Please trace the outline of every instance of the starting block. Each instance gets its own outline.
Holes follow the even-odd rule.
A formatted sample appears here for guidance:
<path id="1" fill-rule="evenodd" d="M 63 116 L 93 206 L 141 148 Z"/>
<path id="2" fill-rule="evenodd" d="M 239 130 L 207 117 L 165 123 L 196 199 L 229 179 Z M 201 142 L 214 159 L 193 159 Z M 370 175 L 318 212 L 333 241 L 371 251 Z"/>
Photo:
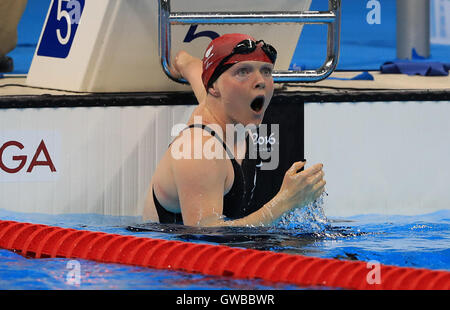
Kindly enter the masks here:
<path id="1" fill-rule="evenodd" d="M 53 0 L 50 5 L 40 38 L 27 79 L 27 85 L 56 89 L 84 92 L 164 92 L 188 90 L 187 86 L 168 77 L 164 70 L 164 62 L 161 58 L 161 27 L 160 6 L 162 2 L 171 2 L 166 0 Z M 180 50 L 184 50 L 200 58 L 211 39 L 223 34 L 236 32 L 247 33 L 258 39 L 263 39 L 276 47 L 279 53 L 275 70 L 288 70 L 302 30 L 302 24 L 290 22 L 276 22 L 271 24 L 233 23 L 228 25 L 199 23 L 200 24 L 179 23 L 171 26 L 169 58 Z M 222 1 L 188 0 L 173 0 L 171 4 L 171 12 L 222 12 L 245 11 L 254 13 L 279 11 L 306 12 L 309 8 L 312 0 L 232 0 Z"/>

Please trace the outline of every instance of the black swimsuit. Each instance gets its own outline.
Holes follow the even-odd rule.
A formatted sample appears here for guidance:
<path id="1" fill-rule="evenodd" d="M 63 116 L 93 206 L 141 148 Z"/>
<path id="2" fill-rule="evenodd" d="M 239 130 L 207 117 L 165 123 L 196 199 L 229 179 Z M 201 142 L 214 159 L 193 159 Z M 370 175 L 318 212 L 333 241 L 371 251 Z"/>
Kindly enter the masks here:
<path id="1" fill-rule="evenodd" d="M 228 148 L 225 142 L 210 128 L 203 124 L 193 124 L 185 128 L 201 128 L 207 131 L 221 143 L 230 158 L 234 172 L 234 179 L 233 184 L 229 192 L 223 197 L 223 215 L 230 219 L 234 219 L 241 218 L 251 213 L 254 210 L 250 210 L 250 204 L 255 186 L 256 182 L 256 160 L 252 160 L 245 158 L 244 159 L 241 166 L 235 159 L 232 152 Z M 181 213 L 174 213 L 166 210 L 159 202 L 156 196 L 153 188 L 152 187 L 154 203 L 158 214 L 160 224 L 161 223 L 170 223 L 183 224 L 182 216 Z"/>

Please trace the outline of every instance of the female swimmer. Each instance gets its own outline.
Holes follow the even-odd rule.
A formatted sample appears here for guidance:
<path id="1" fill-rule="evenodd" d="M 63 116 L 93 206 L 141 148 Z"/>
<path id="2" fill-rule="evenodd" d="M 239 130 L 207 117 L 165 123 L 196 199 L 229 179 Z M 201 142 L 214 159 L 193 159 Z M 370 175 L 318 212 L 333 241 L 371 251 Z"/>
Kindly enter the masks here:
<path id="1" fill-rule="evenodd" d="M 274 88 L 272 73 L 277 54 L 275 49 L 270 45 L 243 34 L 226 34 L 212 41 L 208 46 L 202 60 L 195 58 L 183 51 L 178 53 L 172 69 L 173 73 L 186 79 L 190 84 L 199 103 L 187 123 L 188 127 L 181 132 L 171 144 L 158 165 L 152 179 L 144 211 L 144 220 L 162 223 L 177 223 L 192 226 L 260 226 L 269 225 L 278 219 L 287 211 L 304 206 L 317 199 L 324 191 L 325 182 L 322 164 L 316 164 L 304 170 L 305 162 L 296 162 L 286 171 L 280 190 L 269 202 L 250 213 L 246 207 L 251 199 L 251 193 L 254 188 L 255 162 L 235 155 L 247 147 L 246 139 L 232 131 L 236 130 L 236 125 L 260 125 L 273 94 Z M 203 148 L 214 151 L 215 156 L 206 156 L 196 153 L 196 144 Z M 181 153 L 186 156 L 174 156 Z"/>

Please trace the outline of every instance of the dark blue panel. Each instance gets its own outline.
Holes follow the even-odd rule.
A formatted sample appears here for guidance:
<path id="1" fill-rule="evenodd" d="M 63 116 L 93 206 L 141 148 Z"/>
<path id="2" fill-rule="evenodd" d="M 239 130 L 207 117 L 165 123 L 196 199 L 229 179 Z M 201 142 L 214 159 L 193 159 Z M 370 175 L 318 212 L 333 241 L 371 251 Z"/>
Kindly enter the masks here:
<path id="1" fill-rule="evenodd" d="M 38 48 L 37 55 L 58 58 L 65 58 L 68 56 L 80 22 L 85 4 L 85 0 L 54 0 L 52 4 L 51 11 L 45 27 L 41 42 Z"/>

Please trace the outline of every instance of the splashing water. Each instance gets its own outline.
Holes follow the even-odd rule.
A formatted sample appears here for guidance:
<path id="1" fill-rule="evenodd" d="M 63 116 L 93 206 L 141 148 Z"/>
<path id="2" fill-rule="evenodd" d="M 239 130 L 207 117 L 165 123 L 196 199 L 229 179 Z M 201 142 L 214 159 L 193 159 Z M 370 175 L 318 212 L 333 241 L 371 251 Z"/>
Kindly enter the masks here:
<path id="1" fill-rule="evenodd" d="M 329 222 L 325 214 L 323 209 L 324 201 L 324 197 L 327 193 L 324 193 L 315 201 L 303 207 L 297 208 L 286 213 L 274 224 L 275 228 L 284 229 L 292 231 L 296 231 L 302 233 L 321 233 L 325 231 L 329 226 Z"/>

